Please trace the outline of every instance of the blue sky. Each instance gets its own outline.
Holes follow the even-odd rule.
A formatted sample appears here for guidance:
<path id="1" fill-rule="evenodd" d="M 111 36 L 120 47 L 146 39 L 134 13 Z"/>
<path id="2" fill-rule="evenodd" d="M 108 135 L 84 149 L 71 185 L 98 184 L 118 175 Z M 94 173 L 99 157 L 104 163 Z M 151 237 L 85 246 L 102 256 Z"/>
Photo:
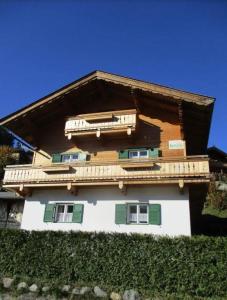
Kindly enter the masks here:
<path id="1" fill-rule="evenodd" d="M 0 7 L 0 118 L 80 77 L 96 69 L 115 73 L 194 92 L 216 97 L 216 101 L 209 141 L 209 145 L 215 145 L 227 151 L 227 6 L 227 1 L 191 0 L 152 0 L 111 0 L 63 0 L 40 0 L 36 1 L 28 0 L 0 0 Z"/>

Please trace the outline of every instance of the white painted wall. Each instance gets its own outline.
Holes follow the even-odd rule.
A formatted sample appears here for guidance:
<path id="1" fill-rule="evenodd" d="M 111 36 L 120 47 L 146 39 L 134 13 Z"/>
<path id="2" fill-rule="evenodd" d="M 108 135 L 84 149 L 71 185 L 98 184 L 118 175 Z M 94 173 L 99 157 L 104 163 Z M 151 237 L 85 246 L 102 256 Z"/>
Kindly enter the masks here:
<path id="1" fill-rule="evenodd" d="M 80 189 L 77 196 L 72 195 L 66 190 L 60 189 L 56 190 L 52 189 L 46 190 L 38 189 L 33 191 L 33 195 L 26 200 L 25 203 L 21 228 L 31 230 L 70 230 L 93 231 L 118 232 L 130 233 L 132 232 L 175 236 L 180 235 L 191 235 L 190 223 L 189 200 L 189 195 L 186 187 L 184 194 L 180 194 L 177 185 L 169 186 L 135 187 L 129 187 L 126 195 L 123 195 L 117 187 L 101 188 Z M 115 204 L 124 204 L 128 202 L 133 203 L 156 203 L 161 205 L 162 225 L 119 225 L 115 224 Z M 83 224 L 71 223 L 44 223 L 43 221 L 45 206 L 46 203 L 58 203 L 56 202 L 76 203 L 80 203 L 84 204 Z"/>

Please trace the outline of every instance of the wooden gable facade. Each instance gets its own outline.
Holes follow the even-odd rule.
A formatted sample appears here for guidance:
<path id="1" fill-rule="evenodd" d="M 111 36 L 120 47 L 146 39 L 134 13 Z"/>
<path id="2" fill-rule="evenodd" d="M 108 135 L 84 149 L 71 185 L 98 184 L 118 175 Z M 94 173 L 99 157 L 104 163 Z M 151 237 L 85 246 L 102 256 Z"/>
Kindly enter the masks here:
<path id="1" fill-rule="evenodd" d="M 61 89 L 2 119 L 0 124 L 6 127 L 34 147 L 33 164 L 28 166 L 16 166 L 7 168 L 4 182 L 5 186 L 21 192 L 27 188 L 42 185 L 66 186 L 88 184 L 111 184 L 141 184 L 178 182 L 180 186 L 190 182 L 209 182 L 209 172 L 208 159 L 204 156 L 207 145 L 214 98 L 195 94 L 99 71 L 95 71 Z M 145 149 L 150 151 L 148 157 L 140 161 L 140 165 L 126 154 L 135 149 Z M 78 164 L 72 164 L 74 169 L 65 165 L 61 158 L 73 154 L 83 157 Z M 73 172 L 81 174 L 79 178 L 74 176 Z M 120 153 L 126 153 L 125 157 Z"/>

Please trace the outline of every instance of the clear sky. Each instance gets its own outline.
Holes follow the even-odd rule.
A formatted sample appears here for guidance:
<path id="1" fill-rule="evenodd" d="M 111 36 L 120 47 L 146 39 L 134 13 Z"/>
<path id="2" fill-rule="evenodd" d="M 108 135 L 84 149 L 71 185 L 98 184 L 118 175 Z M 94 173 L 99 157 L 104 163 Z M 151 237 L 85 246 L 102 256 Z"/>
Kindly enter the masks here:
<path id="1" fill-rule="evenodd" d="M 215 145 L 227 152 L 227 0 L 222 0 L 132 0 L 63 0 L 0 0 L 0 117 L 4 116 L 82 76 L 94 70 L 98 69 L 194 92 L 216 97 L 216 101 L 210 136 L 209 145 Z"/>

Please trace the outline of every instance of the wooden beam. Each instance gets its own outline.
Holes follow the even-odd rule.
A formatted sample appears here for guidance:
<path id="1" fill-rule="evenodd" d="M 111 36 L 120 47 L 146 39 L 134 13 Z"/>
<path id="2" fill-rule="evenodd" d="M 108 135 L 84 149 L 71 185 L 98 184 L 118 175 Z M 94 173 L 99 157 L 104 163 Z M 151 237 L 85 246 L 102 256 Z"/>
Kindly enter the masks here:
<path id="1" fill-rule="evenodd" d="M 18 187 L 20 188 L 15 192 L 21 196 L 26 197 L 30 197 L 32 194 L 32 189 L 27 187 L 23 187 L 25 186 L 22 184 Z"/>
<path id="2" fill-rule="evenodd" d="M 182 179 L 181 178 L 178 182 L 179 186 L 179 190 L 182 195 L 184 192 L 184 180 Z"/>
<path id="3" fill-rule="evenodd" d="M 127 191 L 127 188 L 123 181 L 119 181 L 119 188 L 122 193 L 122 194 L 126 195 Z"/>
<path id="4" fill-rule="evenodd" d="M 131 89 L 131 96 L 133 100 L 133 102 L 138 113 L 141 113 L 140 104 L 137 97 L 136 92 L 136 90 L 132 88 Z"/>
<path id="5" fill-rule="evenodd" d="M 77 186 L 74 185 L 73 187 L 72 183 L 68 183 L 67 186 L 67 190 L 72 194 L 76 196 L 77 194 L 78 196 L 78 190 Z"/>
<path id="6" fill-rule="evenodd" d="M 101 133 L 101 131 L 99 127 L 96 132 L 96 135 L 97 139 L 100 139 Z"/>

